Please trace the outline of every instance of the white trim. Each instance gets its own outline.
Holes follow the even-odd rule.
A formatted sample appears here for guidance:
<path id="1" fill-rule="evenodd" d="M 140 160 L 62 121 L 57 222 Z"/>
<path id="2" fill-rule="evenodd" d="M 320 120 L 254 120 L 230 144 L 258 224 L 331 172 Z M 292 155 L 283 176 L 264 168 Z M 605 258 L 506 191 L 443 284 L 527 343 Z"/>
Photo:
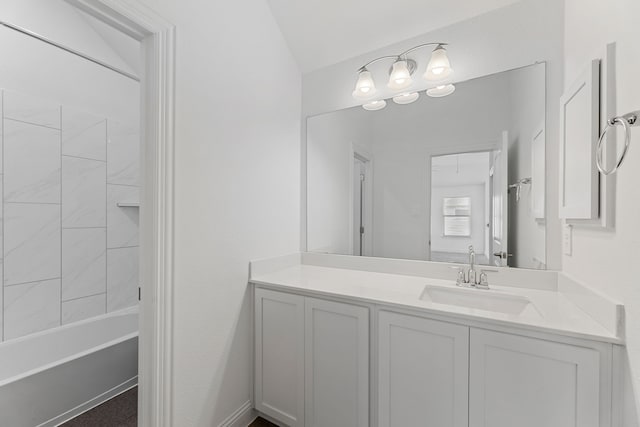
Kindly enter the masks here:
<path id="1" fill-rule="evenodd" d="M 111 389 L 66 412 L 39 425 L 38 427 L 48 427 L 59 426 L 76 417 L 129 390 L 137 386 L 138 381 L 138 377 L 136 376 Z"/>
<path id="2" fill-rule="evenodd" d="M 252 403 L 250 400 L 245 402 L 242 406 L 235 411 L 221 423 L 220 423 L 218 427 L 246 427 L 256 419 L 258 415 L 252 408 Z"/>
<path id="3" fill-rule="evenodd" d="M 142 126 L 142 178 L 140 244 L 141 249 L 140 274 L 142 297 L 140 304 L 139 384 L 138 420 L 141 427 L 169 427 L 172 423 L 172 386 L 173 268 L 174 142 L 175 33 L 176 27 L 137 0 L 66 0 L 71 4 L 102 21 L 141 41 L 144 64 L 141 104 L 143 121 Z"/>

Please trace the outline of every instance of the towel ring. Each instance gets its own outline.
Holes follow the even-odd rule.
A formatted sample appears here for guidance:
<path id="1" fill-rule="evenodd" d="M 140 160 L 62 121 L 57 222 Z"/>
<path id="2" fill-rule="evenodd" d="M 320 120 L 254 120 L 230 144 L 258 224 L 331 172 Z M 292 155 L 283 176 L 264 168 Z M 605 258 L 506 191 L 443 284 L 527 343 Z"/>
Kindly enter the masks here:
<path id="1" fill-rule="evenodd" d="M 605 128 L 598 141 L 596 157 L 596 165 L 601 173 L 606 176 L 616 172 L 623 162 L 629 148 L 631 139 L 631 127 L 639 125 L 638 117 L 640 116 L 640 110 L 620 116 L 614 117 L 608 120 Z M 621 125 L 624 129 L 625 135 L 624 147 L 621 154 L 613 168 L 609 170 L 605 169 L 602 159 L 602 154 L 604 141 L 608 131 L 617 125 Z"/>

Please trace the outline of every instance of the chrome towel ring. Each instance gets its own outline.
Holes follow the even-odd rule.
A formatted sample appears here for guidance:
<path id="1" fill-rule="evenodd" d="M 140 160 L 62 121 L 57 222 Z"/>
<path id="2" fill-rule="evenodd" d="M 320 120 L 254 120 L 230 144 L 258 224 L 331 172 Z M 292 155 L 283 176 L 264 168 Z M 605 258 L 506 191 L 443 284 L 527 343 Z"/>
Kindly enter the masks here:
<path id="1" fill-rule="evenodd" d="M 596 156 L 596 164 L 600 172 L 604 175 L 609 175 L 616 172 L 623 162 L 628 151 L 631 139 L 631 127 L 640 125 L 640 111 L 635 111 L 624 115 L 613 117 L 607 121 L 607 124 L 602 134 L 599 139 Z M 625 132 L 624 147 L 620 156 L 617 160 L 615 166 L 609 170 L 604 167 L 602 157 L 603 157 L 602 153 L 604 146 L 604 141 L 608 131 L 617 125 L 622 126 Z"/>

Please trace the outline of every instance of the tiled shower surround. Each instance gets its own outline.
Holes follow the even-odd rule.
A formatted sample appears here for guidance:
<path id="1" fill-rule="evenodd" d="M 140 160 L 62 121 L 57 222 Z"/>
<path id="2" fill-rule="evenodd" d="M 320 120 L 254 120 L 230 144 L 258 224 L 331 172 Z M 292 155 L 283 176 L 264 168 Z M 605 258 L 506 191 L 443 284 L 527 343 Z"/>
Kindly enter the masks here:
<path id="1" fill-rule="evenodd" d="M 137 202 L 139 198 L 139 140 L 137 125 L 125 124 L 70 107 L 5 90 L 2 94 L 2 157 L 0 175 L 2 186 L 2 291 L 2 339 L 7 340 L 121 309 L 137 304 L 138 250 L 138 209 L 134 207 L 118 207 L 117 202 Z"/>

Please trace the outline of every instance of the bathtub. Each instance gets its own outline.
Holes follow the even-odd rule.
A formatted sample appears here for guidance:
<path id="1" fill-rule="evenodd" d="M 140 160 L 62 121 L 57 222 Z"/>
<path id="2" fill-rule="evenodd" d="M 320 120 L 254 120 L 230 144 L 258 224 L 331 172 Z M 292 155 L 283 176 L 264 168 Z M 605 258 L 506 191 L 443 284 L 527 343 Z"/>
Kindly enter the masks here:
<path id="1" fill-rule="evenodd" d="M 0 344 L 0 427 L 56 426 L 132 387 L 137 384 L 138 318 L 137 307 L 135 307 L 12 340 Z"/>

